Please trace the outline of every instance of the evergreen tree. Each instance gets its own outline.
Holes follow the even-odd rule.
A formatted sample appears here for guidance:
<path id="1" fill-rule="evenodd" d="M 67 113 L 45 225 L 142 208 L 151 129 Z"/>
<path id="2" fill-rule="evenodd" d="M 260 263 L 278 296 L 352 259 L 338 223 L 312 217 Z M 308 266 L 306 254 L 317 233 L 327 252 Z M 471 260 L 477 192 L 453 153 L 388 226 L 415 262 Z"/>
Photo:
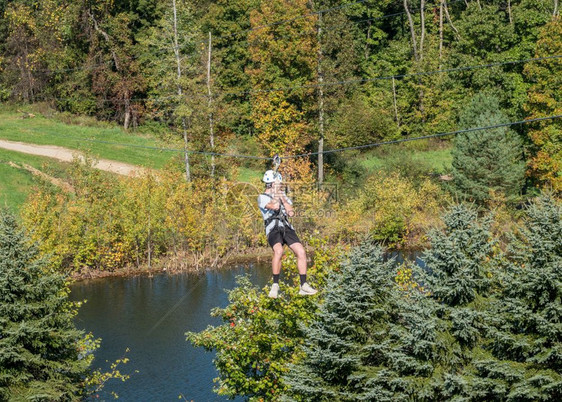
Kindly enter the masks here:
<path id="1" fill-rule="evenodd" d="M 12 216 L 1 211 L 0 216 L 0 400 L 78 400 L 83 391 L 84 378 L 87 374 L 91 358 L 81 354 L 80 343 L 83 339 L 84 333 L 75 328 L 72 320 L 75 314 L 73 305 L 67 301 L 68 290 L 63 277 L 49 272 L 45 260 L 39 259 L 37 249 L 29 244 L 28 240 Z"/>
<path id="2" fill-rule="evenodd" d="M 524 180 L 524 164 L 521 159 L 522 153 L 521 143 L 515 133 L 506 127 L 497 128 L 458 135 L 455 140 L 455 146 L 453 150 L 453 163 L 454 187 L 459 195 L 482 204 L 490 199 L 491 192 L 505 195 L 509 200 L 515 201 L 522 188 Z M 481 93 L 474 97 L 470 103 L 460 116 L 459 128 L 463 129 L 501 124 L 508 122 L 507 116 L 500 110 L 498 101 L 495 97 Z"/>
<path id="3" fill-rule="evenodd" d="M 445 353 L 441 354 L 439 360 L 442 368 L 435 376 L 435 390 L 438 400 L 457 398 L 469 398 L 475 400 L 486 400 L 488 392 L 485 388 L 481 387 L 475 374 L 475 361 L 485 359 L 480 346 L 487 341 L 487 332 L 491 318 L 490 313 L 490 298 L 492 286 L 491 269 L 494 258 L 494 245 L 489 228 L 491 221 L 488 217 L 480 221 L 475 210 L 463 205 L 456 205 L 444 217 L 445 227 L 443 231 L 435 230 L 430 233 L 431 247 L 424 255 L 427 273 L 424 280 L 434 302 L 434 309 L 439 320 Z"/>
<path id="4" fill-rule="evenodd" d="M 503 279 L 503 291 L 495 306 L 497 321 L 490 348 L 497 358 L 503 360 L 503 364 L 493 366 L 487 365 L 480 368 L 480 375 L 489 382 L 501 380 L 508 385 L 498 397 L 505 400 L 529 401 L 544 400 L 562 400 L 562 304 L 562 206 L 549 196 L 543 196 L 527 209 L 527 217 L 525 223 L 510 246 L 509 263 Z"/>
<path id="5" fill-rule="evenodd" d="M 395 272 L 392 261 L 384 262 L 381 247 L 364 244 L 350 254 L 349 260 L 342 265 L 341 272 L 334 272 L 325 291 L 325 301 L 320 307 L 316 320 L 304 330 L 305 336 L 304 356 L 299 363 L 291 367 L 286 378 L 291 396 L 299 400 L 392 400 L 416 397 L 433 398 L 433 362 L 439 349 L 435 321 L 426 296 L 418 292 L 408 295 L 400 294 L 394 280 Z"/>

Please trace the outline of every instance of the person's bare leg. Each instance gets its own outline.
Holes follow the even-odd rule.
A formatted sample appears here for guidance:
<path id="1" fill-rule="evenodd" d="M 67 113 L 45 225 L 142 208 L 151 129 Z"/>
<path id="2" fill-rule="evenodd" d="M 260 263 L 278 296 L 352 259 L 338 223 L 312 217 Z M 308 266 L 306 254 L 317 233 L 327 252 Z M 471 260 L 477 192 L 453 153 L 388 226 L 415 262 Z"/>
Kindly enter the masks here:
<path id="1" fill-rule="evenodd" d="M 269 293 L 269 298 L 278 298 L 279 286 L 278 281 L 281 268 L 281 262 L 283 254 L 283 247 L 281 243 L 278 243 L 273 246 L 272 268 L 273 278 L 274 282 Z"/>
<path id="2" fill-rule="evenodd" d="M 275 275 L 280 274 L 281 268 L 281 262 L 283 254 L 283 247 L 281 243 L 276 243 L 273 247 L 272 268 L 272 273 Z"/>
<path id="3" fill-rule="evenodd" d="M 317 293 L 317 290 L 313 289 L 306 281 L 307 266 L 306 253 L 305 249 L 301 243 L 293 243 L 290 247 L 294 253 L 297 259 L 297 266 L 299 271 L 300 277 L 300 286 L 299 295 L 313 295 Z"/>
<path id="4" fill-rule="evenodd" d="M 300 243 L 293 243 L 293 244 L 289 246 L 295 255 L 297 259 L 297 264 L 298 270 L 300 275 L 306 275 L 307 271 L 307 265 L 306 252 L 302 244 Z"/>

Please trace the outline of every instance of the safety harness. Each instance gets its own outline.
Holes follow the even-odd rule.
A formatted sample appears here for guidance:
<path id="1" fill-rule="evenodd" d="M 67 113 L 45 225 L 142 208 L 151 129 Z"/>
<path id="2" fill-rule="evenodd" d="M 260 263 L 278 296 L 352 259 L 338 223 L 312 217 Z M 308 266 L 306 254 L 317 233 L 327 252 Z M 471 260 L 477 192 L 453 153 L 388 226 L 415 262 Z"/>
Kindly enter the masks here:
<path id="1" fill-rule="evenodd" d="M 265 229 L 266 228 L 267 228 L 271 222 L 275 221 L 276 223 L 274 227 L 274 228 L 278 228 L 279 226 L 279 222 L 282 222 L 284 230 L 287 227 L 291 228 L 291 226 L 287 219 L 286 215 L 282 212 L 282 206 L 280 206 L 280 208 L 270 217 L 264 220 Z M 275 198 L 270 195 L 271 194 L 263 193 L 263 195 L 267 196 L 273 200 Z"/>
<path id="2" fill-rule="evenodd" d="M 291 226 L 287 219 L 287 218 L 283 211 L 284 207 L 280 205 L 279 209 L 270 217 L 264 220 L 264 223 L 266 230 L 271 222 L 276 221 L 274 228 L 279 228 L 279 222 L 282 222 L 283 226 L 282 226 L 284 231 L 287 227 L 291 228 Z M 273 162 L 275 171 L 275 174 L 277 174 L 279 167 L 281 163 L 281 159 L 279 155 L 275 154 L 273 158 Z M 273 200 L 275 198 L 266 193 L 262 193 Z"/>

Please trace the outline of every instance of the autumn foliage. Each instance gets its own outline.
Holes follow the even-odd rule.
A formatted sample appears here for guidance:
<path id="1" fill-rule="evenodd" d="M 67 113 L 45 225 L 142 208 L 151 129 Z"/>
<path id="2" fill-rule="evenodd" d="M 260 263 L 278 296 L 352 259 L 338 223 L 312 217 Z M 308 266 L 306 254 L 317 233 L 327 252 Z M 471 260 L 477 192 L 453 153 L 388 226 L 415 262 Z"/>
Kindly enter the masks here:
<path id="1" fill-rule="evenodd" d="M 557 192 L 562 192 L 562 122 L 559 118 L 555 120 L 536 123 L 529 132 L 529 136 L 533 144 L 533 156 L 529 162 L 529 172 L 541 182 L 549 185 Z M 526 108 L 529 114 L 528 118 L 537 118 L 562 114 L 562 94 L 560 90 L 562 86 L 562 58 L 551 58 L 528 64 L 525 69 L 526 74 L 533 84 L 528 92 L 529 98 Z M 536 57 L 545 57 L 562 54 L 562 17 L 555 18 L 543 28 L 536 49 Z"/>

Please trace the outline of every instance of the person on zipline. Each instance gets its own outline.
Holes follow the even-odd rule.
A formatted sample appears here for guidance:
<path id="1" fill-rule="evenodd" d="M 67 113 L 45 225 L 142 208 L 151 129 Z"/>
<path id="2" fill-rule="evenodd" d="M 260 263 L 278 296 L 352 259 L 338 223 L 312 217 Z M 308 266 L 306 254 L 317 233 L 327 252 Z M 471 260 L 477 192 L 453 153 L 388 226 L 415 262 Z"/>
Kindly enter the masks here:
<path id="1" fill-rule="evenodd" d="M 272 170 L 267 170 L 262 178 L 265 185 L 265 193 L 258 195 L 258 204 L 263 216 L 265 226 L 265 230 L 268 241 L 273 250 L 272 266 L 273 280 L 273 284 L 269 293 L 269 298 L 277 298 L 279 290 L 279 279 L 281 268 L 281 262 L 284 251 L 283 247 L 285 244 L 289 246 L 297 258 L 297 265 L 300 276 L 300 295 L 312 295 L 318 292 L 306 282 L 307 266 L 306 252 L 292 225 L 288 221 L 287 217 L 295 214 L 292 206 L 292 202 L 285 194 L 281 187 L 282 178 L 280 174 Z"/>

